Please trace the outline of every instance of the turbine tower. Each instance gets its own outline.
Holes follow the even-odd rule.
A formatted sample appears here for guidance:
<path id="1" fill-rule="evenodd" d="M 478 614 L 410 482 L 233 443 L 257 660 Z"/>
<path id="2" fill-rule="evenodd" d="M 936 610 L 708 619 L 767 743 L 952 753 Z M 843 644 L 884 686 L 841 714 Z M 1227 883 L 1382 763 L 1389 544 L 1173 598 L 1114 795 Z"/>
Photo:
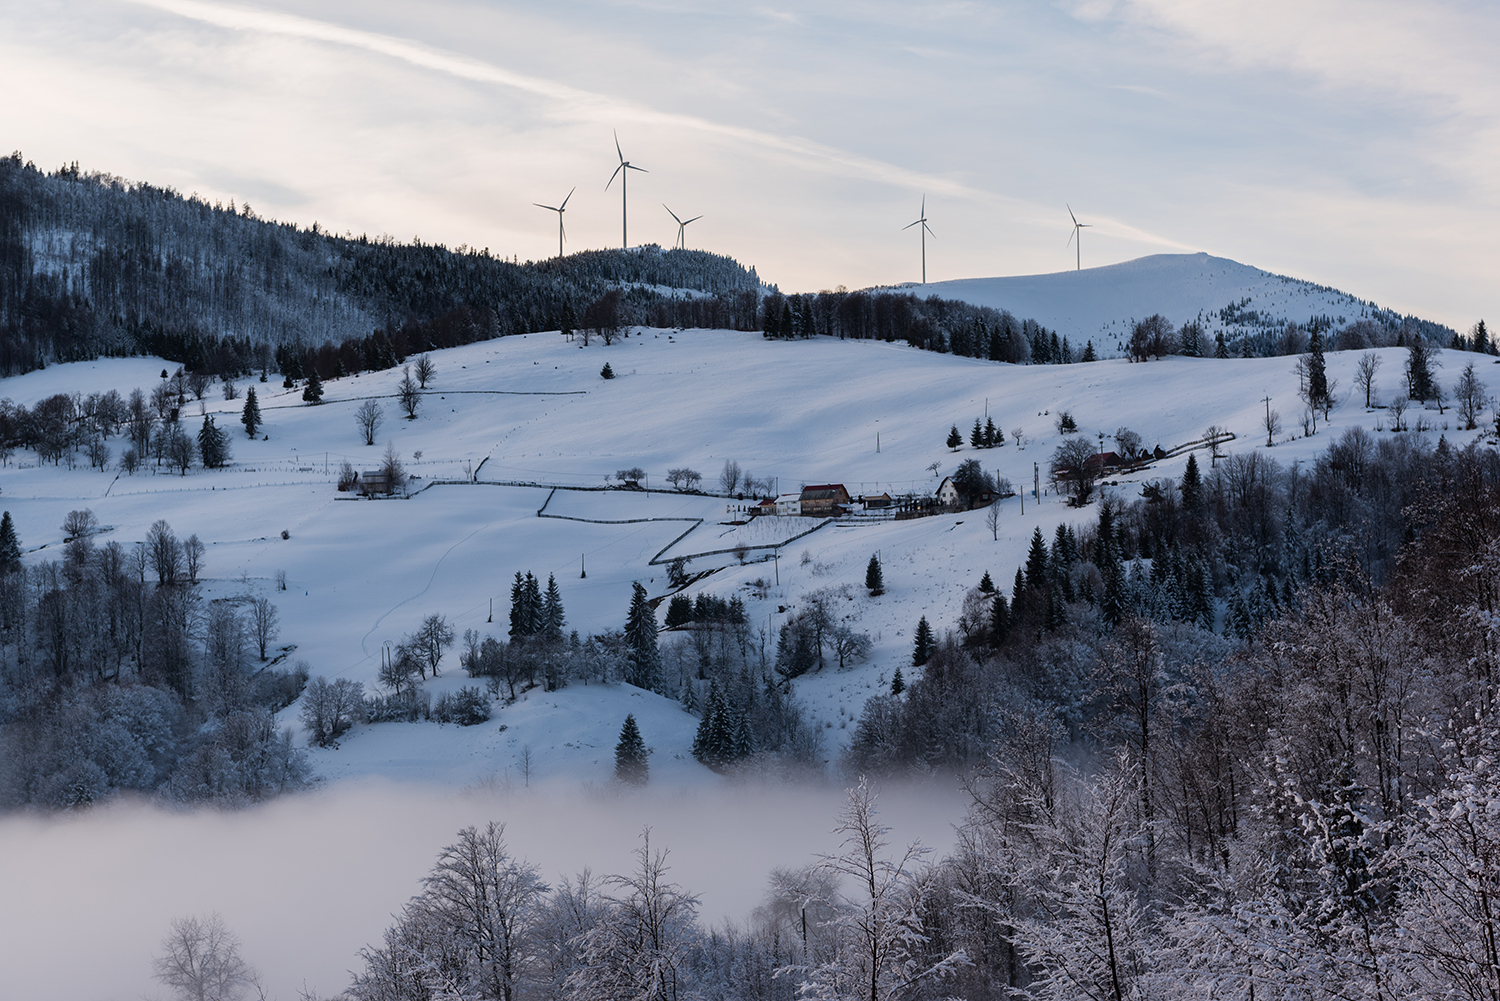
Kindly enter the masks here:
<path id="1" fill-rule="evenodd" d="M 627 189 L 628 171 L 633 170 L 647 172 L 645 168 L 636 167 L 624 159 L 618 140 L 617 131 L 615 131 L 615 139 L 619 163 L 606 186 L 607 191 L 617 175 L 621 176 L 622 184 L 622 246 L 628 250 L 628 212 Z"/>
<path id="2" fill-rule="evenodd" d="M 702 215 L 685 220 L 680 219 L 670 208 L 663 203 L 663 207 L 669 212 L 677 223 L 679 228 L 678 239 L 676 249 L 681 249 L 685 250 L 685 227 L 692 222 L 702 218 Z"/>
<path id="3" fill-rule="evenodd" d="M 1078 222 L 1069 205 L 1068 209 L 1073 225 L 1073 229 L 1068 242 L 1072 243 L 1076 237 L 1079 245 L 1075 248 L 1076 256 L 1076 270 L 1081 270 L 1081 228 L 1090 228 L 1093 224 L 1083 224 Z"/>
<path id="4" fill-rule="evenodd" d="M 922 237 L 922 284 L 926 285 L 925 256 L 925 239 L 927 234 L 935 235 L 930 229 L 925 214 L 925 194 L 922 199 L 920 215 L 919 219 L 903 227 L 903 231 L 920 224 Z"/>
<path id="5" fill-rule="evenodd" d="M 559 229 L 559 260 L 563 255 L 563 245 L 565 234 L 563 223 L 563 214 L 565 210 L 567 202 L 576 189 L 576 187 L 569 192 L 559 207 L 548 206 L 541 203 L 532 203 L 535 205 L 558 213 Z"/>

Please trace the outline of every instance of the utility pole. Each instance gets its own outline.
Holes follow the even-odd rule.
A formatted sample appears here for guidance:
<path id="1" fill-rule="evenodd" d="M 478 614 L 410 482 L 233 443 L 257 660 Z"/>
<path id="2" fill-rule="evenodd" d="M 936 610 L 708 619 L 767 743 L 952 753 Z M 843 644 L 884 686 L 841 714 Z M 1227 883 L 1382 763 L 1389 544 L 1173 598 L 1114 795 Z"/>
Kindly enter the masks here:
<path id="1" fill-rule="evenodd" d="M 1271 399 L 1268 395 L 1264 400 L 1266 407 L 1266 417 L 1265 419 L 1268 437 L 1267 443 L 1267 447 L 1273 447 L 1273 443 L 1271 433 L 1272 424 L 1270 414 L 1269 405 Z"/>

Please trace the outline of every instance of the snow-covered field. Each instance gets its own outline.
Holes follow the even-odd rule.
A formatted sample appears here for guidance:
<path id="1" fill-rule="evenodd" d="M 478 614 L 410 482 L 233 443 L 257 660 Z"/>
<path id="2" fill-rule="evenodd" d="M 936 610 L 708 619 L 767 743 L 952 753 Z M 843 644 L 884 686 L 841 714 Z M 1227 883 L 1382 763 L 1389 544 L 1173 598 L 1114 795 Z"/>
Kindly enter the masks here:
<path id="1" fill-rule="evenodd" d="M 281 608 L 281 645 L 319 674 L 374 684 L 382 647 L 439 611 L 456 627 L 504 634 L 513 574 L 556 575 L 569 621 L 581 633 L 623 626 L 633 580 L 655 597 L 668 593 L 666 565 L 650 561 L 687 530 L 671 555 L 777 543 L 810 526 L 804 521 L 729 529 L 726 499 L 658 491 L 671 467 L 694 467 L 712 485 L 726 459 L 788 491 L 808 482 L 843 482 L 852 494 L 929 492 L 966 457 L 1026 488 L 1062 439 L 1053 424 L 1068 409 L 1091 441 L 1125 426 L 1169 450 L 1220 424 L 1238 436 L 1226 450 L 1264 449 L 1266 396 L 1287 430 L 1268 452 L 1281 463 L 1310 460 L 1348 427 L 1388 428 L 1387 413 L 1351 398 L 1357 353 L 1329 354 L 1328 371 L 1341 401 L 1330 426 L 1301 438 L 1293 358 L 1012 367 L 871 342 L 768 342 L 752 332 L 647 330 L 609 347 L 572 345 L 554 334 L 510 338 L 434 354 L 438 377 L 415 422 L 398 418 L 393 397 L 399 371 L 331 381 L 322 405 L 258 382 L 267 440 L 247 440 L 236 420 L 242 401 L 206 400 L 206 410 L 233 433 L 233 467 L 220 471 L 111 473 L 42 465 L 27 451 L 0 470 L 0 506 L 11 512 L 30 562 L 59 556 L 64 515 L 86 506 L 107 529 L 101 540 L 139 541 L 158 518 L 208 544 L 206 596 L 269 595 Z M 621 720 L 633 711 L 652 750 L 650 798 L 672 837 L 693 839 L 702 813 L 733 817 L 742 797 L 689 755 L 696 720 L 672 701 L 625 686 L 576 685 L 552 694 L 535 691 L 478 728 L 398 723 L 358 727 L 334 749 L 311 752 L 330 789 L 260 812 L 266 819 L 145 820 L 121 806 L 117 826 L 125 846 L 157 837 L 220 838 L 247 851 L 267 883 L 307 907 L 349 875 L 344 859 L 325 881 L 312 861 L 339 858 L 339 840 L 370 866 L 402 862 L 373 880 L 350 939 L 323 937 L 318 988 L 336 989 L 353 947 L 373 937 L 459 821 L 532 817 L 521 849 L 545 855 L 549 877 L 569 869 L 544 853 L 566 841 L 554 827 L 585 826 L 597 851 L 567 864 L 618 868 L 649 809 L 593 806 L 576 814 L 555 805 L 608 781 Z M 1034 529 L 1094 518 L 1051 495 L 1004 500 L 996 538 L 979 512 L 856 526 L 830 524 L 785 546 L 774 563 L 712 557 L 689 568 L 722 567 L 689 590 L 740 596 L 766 642 L 809 590 L 847 586 L 842 615 L 875 640 L 870 660 L 841 672 L 831 665 L 797 681 L 797 693 L 824 728 L 830 761 L 847 741 L 863 702 L 909 661 L 912 629 L 922 614 L 940 631 L 954 626 L 964 594 L 987 569 L 1006 591 Z M 142 907 L 149 926 L 129 942 L 144 958 L 172 914 L 243 906 L 246 941 L 264 951 L 276 936 L 265 891 L 235 884 L 226 901 L 167 879 Z M 0 382 L 0 395 L 28 405 L 52 393 L 153 387 L 165 363 L 152 358 L 68 364 Z M 420 479 L 410 499 L 353 500 L 333 489 L 341 461 L 374 469 L 388 439 Z M 35 896 L 38 919 L 0 941 L 31 942 L 40 934 L 107 935 L 118 908 L 81 919 L 73 908 L 43 903 L 51 888 L 33 879 L 18 892 Z M 71 821 L 0 822 L 0 857 L 52 839 L 84 855 L 89 841 Z M 765 790 L 754 802 L 785 805 L 799 831 L 828 829 L 835 798 Z M 964 433 L 987 413 L 1006 431 L 1006 446 L 984 451 L 943 447 L 951 424 Z M 1471 360 L 1492 396 L 1500 389 L 1500 371 L 1489 358 L 1442 350 L 1438 378 L 1449 386 Z M 650 491 L 556 490 L 497 481 L 596 487 L 631 466 L 644 467 Z M 387 411 L 375 448 L 361 445 L 353 414 L 361 400 L 374 397 Z M 40 997 L 51 974 L 0 943 L 0 962 Z M 1405 351 L 1382 350 L 1377 401 L 1400 391 Z M 757 855 L 742 876 L 752 889 L 714 900 L 739 918 L 765 875 Z M 1181 476 L 1185 453 L 1107 488 L 1130 494 L 1146 479 Z M 913 811 L 916 831 L 938 840 L 960 808 Z M 138 997 L 148 974 L 143 959 L 116 996 L 90 985 L 57 995 Z M 1456 446 L 1471 440 L 1451 411 L 1420 414 Z M 776 837 L 773 805 L 741 825 L 749 840 Z M 873 599 L 862 588 L 867 560 L 880 553 L 887 592 Z M 288 997 L 312 962 L 289 950 L 280 994 Z M 714 871 L 714 852 L 692 849 L 683 882 Z M 171 868 L 171 853 L 141 850 L 142 874 Z M 450 652 L 434 693 L 466 682 Z M 530 750 L 532 791 L 519 794 L 522 752 Z M 277 570 L 287 573 L 288 591 L 273 589 Z M 120 875 L 120 891 L 148 878 Z M 620 377 L 598 377 L 606 360 Z"/>
<path id="2" fill-rule="evenodd" d="M 806 518 L 731 527 L 725 498 L 657 491 L 556 490 L 486 480 L 602 487 L 619 469 L 641 465 L 649 486 L 664 485 L 668 468 L 692 466 L 712 485 L 726 459 L 788 491 L 808 482 L 843 482 L 852 494 L 928 492 L 963 459 L 977 457 L 987 469 L 1028 489 L 1041 468 L 1044 496 L 1007 499 L 995 539 L 980 512 L 857 526 L 829 525 L 784 545 L 774 566 L 765 548 L 688 563 L 691 570 L 721 568 L 691 589 L 741 597 L 768 643 L 803 593 L 848 585 L 847 619 L 876 640 L 871 660 L 842 674 L 830 669 L 799 681 L 799 692 L 828 729 L 830 755 L 843 745 L 863 699 L 907 659 L 911 628 L 925 614 L 938 630 L 953 627 L 963 595 L 986 570 L 1005 588 L 1035 528 L 1091 518 L 1046 492 L 1045 467 L 1061 436 L 1054 427 L 1058 412 L 1068 409 L 1090 441 L 1126 426 L 1171 451 L 1218 423 L 1238 436 L 1228 449 L 1265 448 L 1265 397 L 1283 416 L 1285 432 L 1270 451 L 1280 462 L 1309 461 L 1348 426 L 1388 427 L 1386 412 L 1352 398 L 1357 353 L 1331 353 L 1327 365 L 1343 403 L 1313 438 L 1301 437 L 1293 359 L 1196 359 L 1014 367 L 871 342 L 768 342 L 752 332 L 647 330 L 609 347 L 581 348 L 554 335 L 516 337 L 438 353 L 436 382 L 415 422 L 397 418 L 393 399 L 397 371 L 331 381 L 318 407 L 273 384 L 258 384 L 267 440 L 247 440 L 236 421 L 241 401 L 205 400 L 205 410 L 233 432 L 234 463 L 224 471 L 110 473 L 37 464 L 28 451 L 0 473 L 0 503 L 11 512 L 31 561 L 55 556 L 68 510 L 90 507 L 107 530 L 99 539 L 135 542 L 159 518 L 207 543 L 207 597 L 271 596 L 281 609 L 283 645 L 316 673 L 374 684 L 382 648 L 439 611 L 457 628 L 504 634 L 511 580 L 517 571 L 557 577 L 571 628 L 584 633 L 622 626 L 633 580 L 655 597 L 669 593 L 665 561 L 677 556 L 778 544 L 816 525 Z M 518 748 L 530 746 L 538 775 L 602 782 L 613 766 L 607 751 L 626 711 L 638 713 L 662 781 L 715 782 L 686 753 L 693 721 L 667 700 L 624 689 L 574 688 L 505 709 L 485 728 L 366 726 L 315 758 L 329 779 L 375 774 L 464 785 L 512 769 Z M 52 393 L 152 387 L 164 365 L 156 359 L 123 359 L 64 365 L 0 382 L 0 395 L 28 405 Z M 373 469 L 388 439 L 419 478 L 410 499 L 354 500 L 332 487 L 342 460 Z M 965 432 L 986 413 L 1008 433 L 1005 447 L 979 451 L 943 447 L 951 424 Z M 1493 394 L 1500 372 L 1489 358 L 1443 350 L 1439 378 L 1450 385 L 1470 360 Z M 374 397 L 387 407 L 377 447 L 362 446 L 352 414 L 359 401 Z M 1398 392 L 1405 351 L 1386 348 L 1376 384 L 1378 401 Z M 861 587 L 868 557 L 878 551 L 885 567 L 886 595 L 871 599 Z M 1183 454 L 1112 486 L 1130 492 L 1134 481 L 1181 474 Z M 1451 412 L 1422 415 L 1455 445 L 1470 440 Z M 463 683 L 452 653 L 434 693 Z M 606 359 L 620 375 L 609 382 L 597 376 Z M 273 590 L 277 570 L 287 573 L 288 591 Z M 190 404 L 188 427 L 202 423 Z"/>

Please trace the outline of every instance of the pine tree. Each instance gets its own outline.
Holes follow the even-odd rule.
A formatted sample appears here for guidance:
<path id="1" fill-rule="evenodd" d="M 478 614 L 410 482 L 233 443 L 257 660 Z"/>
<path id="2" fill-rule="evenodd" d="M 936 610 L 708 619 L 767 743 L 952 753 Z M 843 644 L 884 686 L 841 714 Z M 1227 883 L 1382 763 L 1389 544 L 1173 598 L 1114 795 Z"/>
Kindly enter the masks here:
<path id="1" fill-rule="evenodd" d="M 544 598 L 542 616 L 542 633 L 549 642 L 560 642 L 563 637 L 563 627 L 566 621 L 559 589 L 555 579 L 555 575 L 549 574 L 549 581 Z"/>
<path id="2" fill-rule="evenodd" d="M 719 751 L 723 741 L 723 732 L 725 728 L 725 705 L 723 696 L 716 680 L 711 685 L 709 695 L 704 705 L 703 713 L 691 749 L 695 759 L 712 768 L 716 768 L 723 763 Z"/>
<path id="3" fill-rule="evenodd" d="M 1018 566 L 1013 584 L 1013 602 L 1019 604 L 1022 596 L 1025 592 L 1025 587 L 1024 568 Z"/>
<path id="4" fill-rule="evenodd" d="M 1311 406 L 1316 409 L 1326 409 L 1329 393 L 1322 337 L 1320 329 L 1314 325 L 1309 341 L 1309 350 L 1306 362 L 1307 384 L 1307 398 Z"/>
<path id="5" fill-rule="evenodd" d="M 647 783 L 649 770 L 647 749 L 633 714 L 628 714 L 621 731 L 620 737 L 615 750 L 615 776 L 619 781 L 634 785 L 643 785 Z"/>
<path id="6" fill-rule="evenodd" d="M 867 566 L 865 585 L 870 592 L 871 596 L 880 596 L 884 593 L 882 568 L 878 556 L 873 553 Z"/>
<path id="7" fill-rule="evenodd" d="M 600 372 L 601 379 L 610 380 L 615 378 L 615 374 L 612 369 L 610 363 L 606 362 Z"/>
<path id="8" fill-rule="evenodd" d="M 1086 342 L 1086 346 L 1081 359 L 1082 362 L 1094 362 L 1098 360 L 1096 352 L 1091 339 Z"/>
<path id="9" fill-rule="evenodd" d="M 253 386 L 247 390 L 245 405 L 242 412 L 241 421 L 245 428 L 248 436 L 253 439 L 263 422 L 258 404 L 257 396 Z"/>
<path id="10" fill-rule="evenodd" d="M 930 625 L 923 615 L 918 624 L 915 638 L 912 662 L 914 666 L 922 666 L 927 663 L 933 646 L 933 637 Z"/>
<path id="11" fill-rule="evenodd" d="M 970 437 L 970 445 L 975 448 L 981 448 L 984 444 L 984 437 L 981 419 L 976 417 Z"/>
<path id="12" fill-rule="evenodd" d="M 1229 358 L 1229 354 L 1223 332 L 1216 333 L 1214 357 L 1217 359 L 1225 359 Z"/>
<path id="13" fill-rule="evenodd" d="M 995 592 L 995 588 L 989 572 L 986 569 L 977 588 L 983 593 L 989 594 Z"/>
<path id="14" fill-rule="evenodd" d="M 516 571 L 511 591 L 511 603 L 508 634 L 512 643 L 522 641 L 529 635 L 527 630 L 526 589 L 524 577 L 520 571 Z"/>
<path id="15" fill-rule="evenodd" d="M 1180 490 L 1183 509 L 1190 514 L 1196 514 L 1203 509 L 1204 501 L 1203 488 L 1201 476 L 1195 455 L 1190 452 L 1188 461 L 1180 485 Z"/>
<path id="16" fill-rule="evenodd" d="M 526 636 L 536 636 L 544 631 L 544 607 L 539 582 L 531 572 L 526 572 L 524 586 L 525 590 L 524 601 Z"/>
<path id="17" fill-rule="evenodd" d="M 21 548 L 10 512 L 6 510 L 0 518 L 0 572 L 9 572 L 20 568 Z"/>
<path id="18" fill-rule="evenodd" d="M 1008 636 L 1010 625 L 1010 610 L 1004 595 L 997 592 L 992 602 L 989 640 L 992 647 L 998 648 L 1004 643 Z"/>
<path id="19" fill-rule="evenodd" d="M 1003 443 L 1003 436 L 995 424 L 992 418 L 988 418 L 986 422 L 983 439 L 983 443 L 986 448 L 998 446 Z"/>
<path id="20" fill-rule="evenodd" d="M 1472 350 L 1479 353 L 1488 354 L 1494 354 L 1494 346 L 1490 340 L 1484 319 L 1479 319 L 1474 328 L 1474 332 Z"/>
<path id="21" fill-rule="evenodd" d="M 656 683 L 659 660 L 655 614 L 649 603 L 646 588 L 635 581 L 625 627 L 625 638 L 629 648 L 629 666 L 626 680 L 637 687 L 651 690 Z"/>
<path id="22" fill-rule="evenodd" d="M 1026 562 L 1026 587 L 1028 591 L 1038 591 L 1046 585 L 1047 579 L 1048 552 L 1046 543 L 1039 526 L 1034 531 Z"/>
<path id="23" fill-rule="evenodd" d="M 963 439 L 955 424 L 951 427 L 950 432 L 946 440 L 946 446 L 955 451 L 963 444 Z"/>
<path id="24" fill-rule="evenodd" d="M 224 467 L 230 458 L 229 445 L 227 434 L 216 426 L 212 417 L 206 415 L 202 426 L 197 436 L 199 453 L 205 467 L 215 469 Z"/>
<path id="25" fill-rule="evenodd" d="M 323 387 L 315 368 L 310 370 L 302 398 L 306 402 L 313 404 L 319 403 L 324 393 Z"/>
<path id="26" fill-rule="evenodd" d="M 903 675 L 899 664 L 893 674 L 890 689 L 891 695 L 900 695 L 906 688 Z"/>

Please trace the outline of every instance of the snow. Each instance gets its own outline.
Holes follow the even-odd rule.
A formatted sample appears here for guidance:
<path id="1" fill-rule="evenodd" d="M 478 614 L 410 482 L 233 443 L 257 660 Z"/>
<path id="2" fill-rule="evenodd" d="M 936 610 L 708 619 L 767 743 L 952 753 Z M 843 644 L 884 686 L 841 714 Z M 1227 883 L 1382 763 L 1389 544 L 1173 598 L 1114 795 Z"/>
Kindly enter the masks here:
<path id="1" fill-rule="evenodd" d="M 328 381 L 325 403 L 306 407 L 297 392 L 257 382 L 268 440 L 247 441 L 236 418 L 243 401 L 204 401 L 234 441 L 231 469 L 127 476 L 36 463 L 28 451 L 0 470 L 0 507 L 11 511 L 31 563 L 57 557 L 67 511 L 90 507 L 106 528 L 99 541 L 135 542 L 159 518 L 208 544 L 206 598 L 270 596 L 282 611 L 280 643 L 319 674 L 375 684 L 381 649 L 438 611 L 457 628 L 504 635 L 510 582 L 517 571 L 557 577 L 569 623 L 583 633 L 623 626 L 633 580 L 663 597 L 669 556 L 783 542 L 810 524 L 799 517 L 728 527 L 725 497 L 599 488 L 619 469 L 641 465 L 658 487 L 670 468 L 691 466 L 713 485 L 726 458 L 785 492 L 805 483 L 842 482 L 852 494 L 930 492 L 967 457 L 1024 488 L 1061 440 L 1053 422 L 1067 408 L 1091 441 L 1124 425 L 1167 449 L 1199 439 L 1211 423 L 1235 433 L 1227 452 L 1264 449 L 1280 463 L 1310 461 L 1347 428 L 1389 426 L 1386 412 L 1351 398 L 1358 352 L 1327 356 L 1340 401 L 1331 426 L 1302 438 L 1292 357 L 1015 367 L 873 342 L 769 342 L 751 332 L 645 330 L 613 345 L 583 347 L 546 333 L 436 352 L 437 380 L 416 421 L 399 420 L 392 398 L 400 371 Z M 642 825 L 659 824 L 653 841 L 676 851 L 674 878 L 706 894 L 706 916 L 744 918 L 772 865 L 800 865 L 828 844 L 837 792 L 727 783 L 689 755 L 696 720 L 673 701 L 623 685 L 574 685 L 552 694 L 535 689 L 479 727 L 388 723 L 354 728 L 335 748 L 308 750 L 326 788 L 238 815 L 158 813 L 122 803 L 85 818 L 7 818 L 0 825 L 11 905 L 0 909 L 0 965 L 25 996 L 138 997 L 151 989 L 147 960 L 171 918 L 219 909 L 283 998 L 304 978 L 324 993 L 339 988 L 359 946 L 374 940 L 459 825 L 509 820 L 516 853 L 542 864 L 549 879 L 591 864 L 597 872 L 621 871 Z M 954 626 L 963 596 L 987 569 L 1006 592 L 1034 531 L 1095 519 L 1049 494 L 1004 500 L 997 539 L 978 512 L 818 529 L 785 545 L 774 563 L 701 556 L 688 569 L 721 568 L 688 590 L 744 599 L 756 641 L 768 643 L 809 591 L 833 588 L 840 616 L 875 640 L 871 658 L 843 672 L 830 665 L 796 681 L 797 694 L 824 731 L 830 763 L 849 739 L 863 703 L 909 665 L 913 627 L 924 614 L 939 633 Z M 0 382 L 0 395 L 28 405 L 56 392 L 150 389 L 170 364 L 157 359 L 113 359 L 53 367 Z M 389 439 L 420 478 L 410 499 L 353 500 L 333 489 L 341 461 L 373 469 Z M 613 746 L 626 713 L 635 713 L 651 753 L 651 784 L 641 795 L 608 792 Z M 890 800 L 898 842 L 915 833 L 939 847 L 962 806 L 948 798 Z M 987 410 L 1008 435 L 1004 448 L 944 448 L 950 424 L 966 432 Z M 1500 369 L 1484 356 L 1438 351 L 1445 386 L 1472 360 L 1490 397 L 1500 393 Z M 352 413 L 371 396 L 386 405 L 378 446 L 361 445 Z M 1381 349 L 1377 403 L 1399 392 L 1405 351 Z M 1185 452 L 1108 487 L 1130 497 L 1145 480 L 1182 474 Z M 1457 447 L 1475 439 L 1449 414 L 1418 411 Z M 468 684 L 451 652 L 429 688 L 435 695 Z M 887 593 L 872 599 L 862 587 L 870 554 L 880 553 Z M 1267 450 L 1262 423 L 1268 395 L 1287 431 Z M 58 943 L 89 942 L 93 963 L 57 963 Z M 287 571 L 289 590 L 274 590 L 276 571 Z M 607 359 L 620 377 L 598 378 Z"/>
<path id="2" fill-rule="evenodd" d="M 1069 337 L 1079 349 L 1091 337 L 1099 350 L 1129 337 L 1131 321 L 1159 313 L 1177 325 L 1196 318 L 1203 322 L 1209 338 L 1225 327 L 1217 315 L 1221 309 L 1249 300 L 1244 308 L 1278 320 L 1277 326 L 1289 321 L 1304 323 L 1312 316 L 1322 315 L 1353 322 L 1378 308 L 1343 292 L 1271 273 L 1227 259 L 1201 253 L 1154 255 L 1102 267 L 1037 275 L 953 280 L 903 288 L 919 293 L 1012 311 L 1018 319 L 1034 319 L 1043 326 Z"/>
<path id="3" fill-rule="evenodd" d="M 842 482 L 852 494 L 929 492 L 967 457 L 1028 490 L 1061 439 L 1053 424 L 1066 408 L 1091 442 L 1125 425 L 1168 450 L 1200 438 L 1211 423 L 1236 434 L 1227 450 L 1264 449 L 1264 397 L 1282 414 L 1286 432 L 1268 452 L 1280 462 L 1310 461 L 1348 427 L 1389 424 L 1351 398 L 1358 352 L 1328 354 L 1328 373 L 1342 401 L 1330 426 L 1301 438 L 1293 358 L 1008 366 L 874 342 L 770 342 L 751 332 L 647 330 L 609 346 L 580 347 L 552 333 L 509 338 L 436 353 L 437 378 L 415 422 L 398 418 L 392 399 L 400 371 L 329 381 L 322 405 L 304 405 L 298 392 L 256 382 L 268 440 L 247 441 L 236 420 L 243 401 L 204 400 L 203 408 L 232 432 L 234 463 L 227 471 L 123 475 L 37 464 L 29 451 L 0 472 L 1 496 L 33 561 L 55 557 L 66 512 L 88 506 L 106 528 L 98 541 L 142 539 L 157 518 L 207 543 L 205 598 L 271 597 L 281 610 L 281 645 L 320 675 L 357 679 L 373 691 L 382 650 L 435 612 L 455 627 L 504 636 L 513 574 L 556 575 L 571 628 L 583 634 L 622 626 L 633 580 L 657 598 L 669 594 L 665 563 L 675 556 L 783 544 L 773 563 L 767 548 L 690 560 L 689 571 L 718 570 L 691 588 L 744 599 L 756 640 L 773 649 L 776 630 L 810 590 L 842 589 L 841 617 L 875 641 L 869 661 L 843 673 L 831 666 L 798 681 L 798 693 L 825 731 L 830 761 L 847 742 L 863 701 L 908 662 L 912 628 L 924 614 L 939 633 L 955 626 L 963 595 L 987 571 L 1006 590 L 1034 529 L 1093 519 L 1049 493 L 1003 500 L 997 539 L 982 512 L 816 529 L 813 518 L 778 518 L 732 527 L 726 498 L 666 492 L 501 485 L 500 481 L 602 488 L 618 469 L 641 465 L 649 485 L 664 484 L 668 468 L 695 467 L 711 485 L 726 459 L 786 490 L 807 482 Z M 670 700 L 624 687 L 579 686 L 500 709 L 487 727 L 383 724 L 356 728 L 335 750 L 313 752 L 319 775 L 336 782 L 376 775 L 460 787 L 514 770 L 520 748 L 531 747 L 537 779 L 603 782 L 612 773 L 612 748 L 625 712 L 635 712 L 650 746 L 655 780 L 692 785 L 719 781 L 688 756 L 695 721 Z M 57 366 L 0 382 L 0 396 L 29 404 L 55 392 L 150 389 L 166 364 L 157 359 L 117 359 Z M 373 469 L 388 438 L 420 478 L 410 499 L 357 500 L 333 489 L 340 462 Z M 951 424 L 966 432 L 987 410 L 1009 437 L 1001 449 L 949 451 L 942 443 Z M 1500 390 L 1500 372 L 1487 357 L 1441 350 L 1439 378 L 1447 385 L 1473 360 L 1491 396 Z M 361 445 L 352 411 L 371 396 L 387 405 L 378 446 Z M 1397 392 L 1405 351 L 1383 348 L 1376 396 L 1384 400 Z M 1146 479 L 1181 475 L 1185 452 L 1107 487 L 1129 495 Z M 887 593 L 872 599 L 861 587 L 869 556 L 881 554 Z M 1458 431 L 1452 412 L 1421 414 L 1458 446 L 1479 433 Z M 450 652 L 433 695 L 467 683 Z M 596 374 L 607 359 L 621 375 L 607 382 Z M 197 403 L 188 406 L 188 429 L 200 423 Z M 287 573 L 288 591 L 273 590 L 278 570 Z"/>

